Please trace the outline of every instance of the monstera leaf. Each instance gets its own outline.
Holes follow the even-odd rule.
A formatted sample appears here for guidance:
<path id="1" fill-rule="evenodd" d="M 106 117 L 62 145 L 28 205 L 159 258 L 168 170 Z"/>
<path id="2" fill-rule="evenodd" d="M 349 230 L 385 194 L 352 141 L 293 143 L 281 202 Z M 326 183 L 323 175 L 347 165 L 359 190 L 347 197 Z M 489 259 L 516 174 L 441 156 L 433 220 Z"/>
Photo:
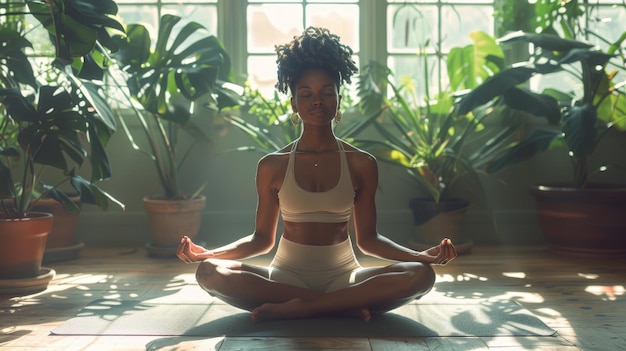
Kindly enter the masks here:
<path id="1" fill-rule="evenodd" d="M 105 64 L 102 55 L 98 55 L 98 43 L 104 48 L 114 52 L 118 50 L 108 31 L 113 29 L 124 33 L 124 27 L 115 17 L 118 10 L 117 4 L 112 0 L 27 0 L 26 2 L 33 16 L 47 29 L 56 48 L 56 66 L 62 66 L 71 65 L 79 77 L 91 79 L 97 79 L 102 78 Z"/>
<path id="2" fill-rule="evenodd" d="M 127 82 L 131 94 L 147 111 L 173 121 L 184 123 L 188 117 L 172 113 L 168 107 L 172 98 L 181 95 L 191 102 L 203 96 L 209 96 L 213 93 L 220 94 L 220 82 L 234 80 L 229 58 L 221 42 L 215 36 L 209 35 L 204 27 L 196 22 L 189 22 L 176 28 L 182 18 L 172 15 L 163 15 L 161 19 L 154 49 L 147 28 L 141 24 L 129 24 L 126 31 L 126 37 L 118 36 L 114 38 L 120 49 L 114 56 L 118 61 L 123 70 L 129 74 Z M 174 28 L 178 29 L 175 35 Z"/>
<path id="3" fill-rule="evenodd" d="M 50 86 L 42 86 L 39 91 L 36 105 L 31 104 L 29 100 L 16 90 L 0 90 L 0 94 L 3 98 L 2 103 L 7 107 L 7 112 L 20 127 L 17 140 L 21 148 L 38 164 L 47 165 L 63 170 L 67 169 L 68 165 L 64 155 L 68 155 L 76 164 L 82 164 L 87 153 L 79 137 L 79 133 L 83 133 L 88 129 L 85 120 L 76 109 L 71 97 L 67 92 L 61 88 Z"/>

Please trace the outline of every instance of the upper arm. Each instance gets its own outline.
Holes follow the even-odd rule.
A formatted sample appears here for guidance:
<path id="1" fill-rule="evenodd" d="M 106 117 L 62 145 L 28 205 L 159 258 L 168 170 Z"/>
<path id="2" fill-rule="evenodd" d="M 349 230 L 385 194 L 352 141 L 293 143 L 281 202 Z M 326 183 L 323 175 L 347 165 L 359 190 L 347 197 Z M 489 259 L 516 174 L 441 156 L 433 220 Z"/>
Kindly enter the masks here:
<path id="1" fill-rule="evenodd" d="M 279 205 L 277 193 L 279 188 L 276 177 L 279 166 L 275 157 L 267 156 L 258 161 L 256 176 L 257 206 L 256 213 L 254 239 L 264 243 L 269 251 L 274 246 L 279 214 Z"/>
<path id="2" fill-rule="evenodd" d="M 370 239 L 375 239 L 377 236 L 376 211 L 375 198 L 378 185 L 378 168 L 376 160 L 372 155 L 363 152 L 354 155 L 351 165 L 351 172 L 356 175 L 355 180 L 355 186 L 356 194 L 353 212 L 355 228 L 356 240 L 360 248 L 364 243 Z"/>

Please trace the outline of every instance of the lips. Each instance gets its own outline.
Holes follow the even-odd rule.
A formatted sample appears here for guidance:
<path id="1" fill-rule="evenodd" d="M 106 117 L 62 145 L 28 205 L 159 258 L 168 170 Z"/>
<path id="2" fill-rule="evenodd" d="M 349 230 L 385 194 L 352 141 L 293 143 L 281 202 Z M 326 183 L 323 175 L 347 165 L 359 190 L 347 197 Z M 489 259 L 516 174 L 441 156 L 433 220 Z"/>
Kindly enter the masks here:
<path id="1" fill-rule="evenodd" d="M 323 108 L 313 108 L 308 110 L 309 114 L 313 115 L 317 115 L 321 114 L 323 115 L 327 115 L 328 113 L 327 109 Z"/>

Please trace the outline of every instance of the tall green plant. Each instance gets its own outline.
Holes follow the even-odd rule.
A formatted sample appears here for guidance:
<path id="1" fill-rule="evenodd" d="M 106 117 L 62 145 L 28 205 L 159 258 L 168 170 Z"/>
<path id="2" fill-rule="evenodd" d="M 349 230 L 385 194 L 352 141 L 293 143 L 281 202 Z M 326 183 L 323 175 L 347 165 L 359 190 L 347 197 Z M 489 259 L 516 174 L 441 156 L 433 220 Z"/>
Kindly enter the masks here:
<path id="1" fill-rule="evenodd" d="M 447 59 L 447 71 L 452 83 L 447 89 L 431 94 L 427 92 L 423 100 L 417 96 L 417 82 L 407 77 L 397 77 L 385 66 L 372 62 L 365 68 L 359 83 L 361 107 L 366 115 L 371 115 L 376 129 L 382 138 L 374 138 L 366 139 L 358 136 L 354 141 L 356 145 L 373 153 L 379 160 L 405 169 L 411 177 L 436 203 L 448 196 L 454 185 L 464 176 L 475 174 L 475 170 L 483 164 L 486 156 L 483 149 L 474 150 L 479 141 L 490 140 L 485 144 L 492 145 L 498 144 L 505 134 L 514 133 L 515 125 L 498 132 L 491 139 L 482 135 L 478 136 L 484 129 L 482 121 L 471 116 L 459 116 L 455 111 L 456 91 L 472 87 L 491 74 L 498 71 L 501 64 L 502 54 L 493 38 L 481 32 L 473 32 L 472 37 L 474 43 L 466 46 L 452 49 Z M 424 71 L 424 86 L 429 87 L 429 71 Z M 368 123 L 367 119 L 362 123 Z"/>
<path id="2" fill-rule="evenodd" d="M 253 89 L 248 83 L 244 85 L 243 101 L 240 109 L 242 116 L 237 116 L 233 114 L 223 116 L 226 121 L 246 134 L 253 141 L 253 145 L 237 147 L 237 151 L 257 151 L 263 154 L 274 152 L 297 138 L 300 134 L 300 129 L 293 126 L 290 120 L 291 109 L 292 110 L 289 98 L 282 97 L 276 90 L 271 98 L 266 97 L 257 89 Z"/>
<path id="3" fill-rule="evenodd" d="M 139 146 L 124 116 L 120 113 L 119 118 L 134 149 L 142 151 L 149 155 L 155 163 L 164 197 L 168 199 L 183 199 L 195 196 L 201 188 L 191 195 L 182 190 L 179 181 L 179 171 L 189 153 L 198 142 L 208 142 L 210 138 L 194 119 L 201 115 L 212 115 L 196 111 L 196 106 L 206 106 L 218 112 L 227 107 L 237 106 L 239 97 L 233 91 L 225 87 L 225 83 L 233 81 L 233 73 L 228 55 L 219 39 L 207 32 L 206 28 L 196 22 L 183 23 L 179 16 L 163 15 L 159 21 L 158 35 L 154 44 L 146 27 L 141 24 L 129 24 L 126 29 L 126 36 L 115 36 L 114 41 L 120 48 L 114 56 L 125 75 L 125 83 L 119 86 L 128 90 L 131 101 L 127 101 L 127 105 L 140 125 L 149 145 L 147 149 Z M 184 150 L 178 150 L 179 134 L 182 130 L 192 139 L 191 144 Z"/>
<path id="4" fill-rule="evenodd" d="M 114 50 L 107 30 L 123 30 L 123 26 L 112 17 L 118 12 L 114 1 L 63 0 L 43 1 L 28 0 L 24 2 L 2 1 L 0 7 L 3 11 L 0 15 L 0 93 L 0 192 L 1 211 L 8 215 L 19 218 L 26 217 L 31 207 L 41 197 L 50 196 L 62 202 L 71 210 L 78 209 L 61 189 L 62 184 L 69 183 L 81 197 L 81 202 L 107 208 L 110 200 L 124 206 L 97 186 L 95 182 L 108 179 L 111 173 L 105 146 L 110 136 L 115 130 L 115 123 L 108 105 L 104 102 L 100 81 L 105 65 L 98 50 Z M 51 54 L 47 71 L 33 70 L 46 58 L 30 56 L 32 45 L 24 32 L 23 15 L 32 14 L 47 31 L 55 52 Z M 61 179 L 53 185 L 46 184 L 46 171 L 49 167 L 62 171 Z M 90 182 L 78 175 L 78 169 L 86 160 L 90 161 L 92 173 Z"/>
<path id="5" fill-rule="evenodd" d="M 484 82 L 461 100 L 458 113 L 462 115 L 470 113 L 478 107 L 488 105 L 518 110 L 546 119 L 549 123 L 547 128 L 540 128 L 520 140 L 514 140 L 503 150 L 503 154 L 490 163 L 488 171 L 493 173 L 551 148 L 566 147 L 573 166 L 573 185 L 579 189 L 584 189 L 594 174 L 604 171 L 612 166 L 604 163 L 596 169 L 590 169 L 591 159 L 595 154 L 598 145 L 610 131 L 626 132 L 626 98 L 623 88 L 626 82 L 623 76 L 617 83 L 615 79 L 626 74 L 626 68 L 607 70 L 608 64 L 616 55 L 610 51 L 605 53 L 584 42 L 562 38 L 553 35 L 516 32 L 502 39 L 502 43 L 517 41 L 532 43 L 536 50 L 528 62 L 505 69 Z M 544 77 L 548 79 L 556 73 L 564 73 L 578 80 L 579 84 L 571 86 L 569 92 L 553 84 L 539 93 L 519 86 L 534 77 Z M 611 47 L 620 47 L 626 38 L 623 34 Z"/>

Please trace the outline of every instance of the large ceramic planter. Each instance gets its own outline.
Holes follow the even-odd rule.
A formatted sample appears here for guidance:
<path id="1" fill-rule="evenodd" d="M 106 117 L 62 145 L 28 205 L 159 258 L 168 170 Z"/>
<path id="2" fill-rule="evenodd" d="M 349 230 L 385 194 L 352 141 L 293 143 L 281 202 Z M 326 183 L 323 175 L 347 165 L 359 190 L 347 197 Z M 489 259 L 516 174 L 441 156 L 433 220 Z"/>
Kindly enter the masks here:
<path id="1" fill-rule="evenodd" d="M 193 240 L 198 236 L 204 207 L 206 198 L 203 196 L 199 196 L 189 200 L 172 200 L 156 199 L 148 197 L 144 198 L 144 207 L 147 213 L 152 235 L 152 242 L 146 245 L 150 253 L 157 256 L 167 256 L 174 255 L 179 244 L 182 236 L 188 236 Z"/>
<path id="2" fill-rule="evenodd" d="M 54 220 L 46 242 L 46 249 L 44 253 L 44 262 L 52 262 L 63 261 L 77 258 L 85 244 L 76 241 L 75 237 L 80 211 L 71 213 L 66 210 L 62 203 L 50 198 L 39 199 L 32 208 L 33 211 L 52 213 Z M 70 198 L 76 205 L 80 206 L 80 196 L 74 196 Z"/>
<path id="3" fill-rule="evenodd" d="M 559 252 L 576 254 L 609 255 L 621 255 L 626 254 L 626 187 L 593 186 L 585 190 L 556 186 L 535 186 L 530 189 L 531 194 L 536 198 L 537 212 L 540 228 L 549 245 Z"/>
<path id="4" fill-rule="evenodd" d="M 21 279 L 35 277 L 40 274 L 45 247 L 48 234 L 51 229 L 53 221 L 53 216 L 49 213 L 39 213 L 31 212 L 27 218 L 17 219 L 8 218 L 4 215 L 0 215 L 0 279 Z"/>
<path id="5" fill-rule="evenodd" d="M 449 238 L 454 243 L 458 253 L 461 254 L 469 253 L 473 245 L 472 241 L 467 240 L 462 237 L 462 231 L 465 214 L 469 206 L 469 201 L 462 199 L 442 199 L 438 204 L 431 199 L 421 198 L 415 198 L 410 200 L 409 205 L 412 211 L 415 228 L 414 236 L 409 239 L 409 246 L 415 249 L 423 250 L 439 244 L 444 237 Z"/>

